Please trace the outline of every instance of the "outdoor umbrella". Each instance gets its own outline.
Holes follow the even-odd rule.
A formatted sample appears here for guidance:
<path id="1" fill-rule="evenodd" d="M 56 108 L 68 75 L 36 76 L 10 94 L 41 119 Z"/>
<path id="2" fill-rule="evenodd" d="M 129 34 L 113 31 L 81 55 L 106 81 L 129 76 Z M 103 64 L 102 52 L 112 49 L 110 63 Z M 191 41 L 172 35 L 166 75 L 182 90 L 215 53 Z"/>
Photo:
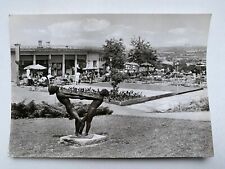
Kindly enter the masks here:
<path id="1" fill-rule="evenodd" d="M 167 61 L 163 61 L 162 64 L 167 65 L 171 65 L 172 67 L 173 63 L 174 62 Z"/>
<path id="2" fill-rule="evenodd" d="M 91 67 L 85 67 L 87 68 L 83 68 L 83 70 L 97 70 L 97 68 Z"/>
<path id="3" fill-rule="evenodd" d="M 39 64 L 35 64 L 37 65 L 31 65 L 27 66 L 24 68 L 25 70 L 28 69 L 39 70 L 43 70 L 47 68 Z"/>
<path id="4" fill-rule="evenodd" d="M 130 65 L 139 66 L 137 63 L 133 62 L 127 62 L 124 64 Z"/>
<path id="5" fill-rule="evenodd" d="M 206 64 L 204 63 L 197 63 L 196 66 L 201 67 L 206 67 Z"/>
<path id="6" fill-rule="evenodd" d="M 153 65 L 147 62 L 143 63 L 142 62 L 141 66 L 148 67 L 153 66 Z"/>

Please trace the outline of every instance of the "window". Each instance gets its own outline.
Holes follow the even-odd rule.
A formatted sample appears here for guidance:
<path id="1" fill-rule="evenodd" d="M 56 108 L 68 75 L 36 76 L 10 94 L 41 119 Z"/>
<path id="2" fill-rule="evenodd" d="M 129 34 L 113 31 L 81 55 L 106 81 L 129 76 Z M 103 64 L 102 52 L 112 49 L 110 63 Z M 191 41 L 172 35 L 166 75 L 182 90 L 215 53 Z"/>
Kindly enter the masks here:
<path id="1" fill-rule="evenodd" d="M 93 60 L 93 67 L 97 67 L 97 60 Z"/>

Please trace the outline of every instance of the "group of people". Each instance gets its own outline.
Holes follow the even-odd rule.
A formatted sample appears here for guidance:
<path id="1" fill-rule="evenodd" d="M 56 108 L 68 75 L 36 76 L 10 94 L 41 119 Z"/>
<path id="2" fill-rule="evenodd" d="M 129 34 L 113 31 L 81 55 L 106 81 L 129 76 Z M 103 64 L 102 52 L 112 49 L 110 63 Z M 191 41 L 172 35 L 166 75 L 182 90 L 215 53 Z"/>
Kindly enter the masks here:
<path id="1" fill-rule="evenodd" d="M 24 78 L 23 75 L 20 79 L 24 81 L 24 85 L 25 84 L 29 86 L 47 86 L 48 82 L 47 83 L 48 79 L 48 78 L 42 74 L 36 74 L 30 75 L 32 74 L 27 74 Z"/>
<path id="2" fill-rule="evenodd" d="M 84 73 L 81 75 L 81 80 L 87 82 L 91 84 L 93 83 L 94 80 L 95 82 L 96 76 L 94 71 L 90 71 L 92 72 Z"/>
<path id="3" fill-rule="evenodd" d="M 64 92 L 57 86 L 48 86 L 48 90 L 50 95 L 56 94 L 56 96 L 60 103 L 61 103 L 65 106 L 66 110 L 69 115 L 69 118 L 70 120 L 75 119 L 75 134 L 76 136 L 80 135 L 81 136 L 86 123 L 86 128 L 85 135 L 87 136 L 89 132 L 91 126 L 91 122 L 92 122 L 94 116 L 97 115 L 96 112 L 97 108 L 101 105 L 105 97 L 109 96 L 109 94 L 108 90 L 104 89 L 99 92 L 98 97 L 97 95 L 93 97 L 94 96 L 87 96 L 80 94 L 75 94 Z M 76 111 L 73 111 L 73 106 L 70 101 L 70 99 L 79 99 L 83 100 L 84 99 L 89 100 L 93 100 L 89 107 L 87 112 L 82 119 L 81 119 Z"/>

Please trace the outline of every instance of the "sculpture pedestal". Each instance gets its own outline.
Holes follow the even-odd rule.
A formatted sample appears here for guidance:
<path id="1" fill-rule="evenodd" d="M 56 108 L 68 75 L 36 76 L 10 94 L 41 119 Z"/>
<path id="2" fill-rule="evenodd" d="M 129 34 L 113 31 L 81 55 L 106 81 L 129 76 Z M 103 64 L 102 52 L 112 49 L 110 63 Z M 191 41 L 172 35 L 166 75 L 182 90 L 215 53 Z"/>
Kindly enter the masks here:
<path id="1" fill-rule="evenodd" d="M 108 136 L 95 134 L 91 134 L 87 136 L 79 136 L 71 135 L 60 137 L 60 139 L 59 143 L 62 144 L 68 145 L 81 146 L 91 145 L 100 143 L 106 141 L 107 137 Z"/>

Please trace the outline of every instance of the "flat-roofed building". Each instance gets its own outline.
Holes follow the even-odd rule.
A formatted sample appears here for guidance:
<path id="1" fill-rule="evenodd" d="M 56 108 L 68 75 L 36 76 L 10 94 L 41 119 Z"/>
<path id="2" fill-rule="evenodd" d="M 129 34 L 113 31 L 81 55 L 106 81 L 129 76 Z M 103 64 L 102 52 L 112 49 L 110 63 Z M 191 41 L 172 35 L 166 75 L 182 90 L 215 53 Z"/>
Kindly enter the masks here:
<path id="1" fill-rule="evenodd" d="M 24 70 L 25 66 L 39 64 L 46 67 L 46 69 L 42 71 L 45 75 L 50 74 L 54 76 L 63 76 L 66 74 L 75 75 L 78 69 L 87 70 L 95 70 L 98 74 L 103 67 L 104 62 L 102 55 L 102 49 L 98 48 L 85 48 L 79 49 L 67 46 L 63 47 L 55 47 L 51 46 L 43 47 L 39 44 L 37 47 L 33 47 L 23 46 L 19 44 L 15 44 L 15 46 L 11 47 L 11 80 L 16 81 L 20 75 L 24 74 L 26 70 Z"/>

